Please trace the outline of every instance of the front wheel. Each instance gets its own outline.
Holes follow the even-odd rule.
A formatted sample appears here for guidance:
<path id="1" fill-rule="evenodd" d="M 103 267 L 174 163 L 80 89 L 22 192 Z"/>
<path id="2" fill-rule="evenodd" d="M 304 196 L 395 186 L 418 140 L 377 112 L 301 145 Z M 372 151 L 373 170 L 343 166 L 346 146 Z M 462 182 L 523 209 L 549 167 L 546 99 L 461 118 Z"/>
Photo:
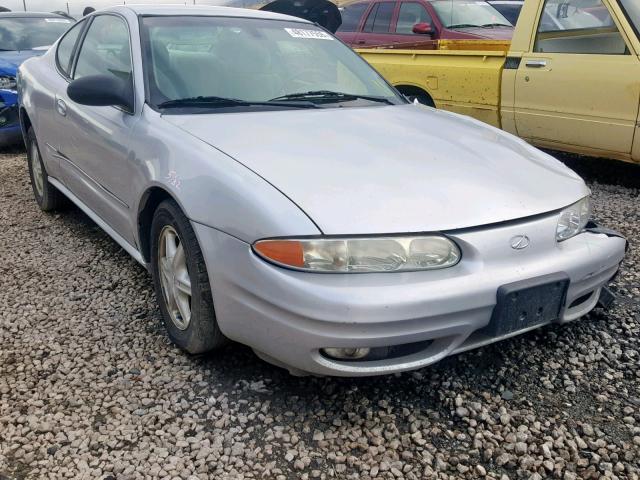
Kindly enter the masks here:
<path id="1" fill-rule="evenodd" d="M 219 329 L 215 315 L 210 284 L 203 256 L 190 222 L 174 201 L 168 199 L 159 205 L 154 215 L 151 231 L 151 255 L 152 269 L 155 291 L 168 335 L 175 344 L 192 354 L 202 353 L 219 348 L 226 343 L 226 339 Z"/>

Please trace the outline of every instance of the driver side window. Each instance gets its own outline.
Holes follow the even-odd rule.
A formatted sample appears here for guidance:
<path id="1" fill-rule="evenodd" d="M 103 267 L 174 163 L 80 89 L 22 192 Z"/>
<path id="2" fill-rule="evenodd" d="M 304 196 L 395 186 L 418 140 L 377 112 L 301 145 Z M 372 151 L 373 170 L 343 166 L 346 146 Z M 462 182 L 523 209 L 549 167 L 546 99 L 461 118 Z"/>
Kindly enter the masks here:
<path id="1" fill-rule="evenodd" d="M 431 18 L 427 11 L 421 4 L 414 2 L 402 2 L 400 8 L 396 29 L 396 33 L 401 34 L 413 34 L 413 28 L 415 24 L 422 23 L 431 24 L 432 22 Z"/>
<path id="2" fill-rule="evenodd" d="M 538 28 L 534 52 L 555 53 L 618 55 L 630 54 L 626 44 L 606 6 L 599 0 L 546 0 L 542 12 Z"/>
<path id="3" fill-rule="evenodd" d="M 100 15 L 95 18 L 89 28 L 81 47 L 77 61 L 74 75 L 75 79 L 91 75 L 113 75 L 125 80 L 130 80 L 132 76 L 131 49 L 128 29 L 124 20 L 114 15 Z"/>

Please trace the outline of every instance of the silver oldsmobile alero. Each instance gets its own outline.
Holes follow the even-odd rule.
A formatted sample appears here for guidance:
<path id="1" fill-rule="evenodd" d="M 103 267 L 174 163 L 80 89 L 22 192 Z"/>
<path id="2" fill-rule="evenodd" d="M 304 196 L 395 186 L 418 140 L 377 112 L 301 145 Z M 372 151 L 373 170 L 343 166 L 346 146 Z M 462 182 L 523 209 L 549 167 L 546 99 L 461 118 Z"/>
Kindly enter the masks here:
<path id="1" fill-rule="evenodd" d="M 229 339 L 251 346 L 259 356 L 292 372 L 337 375 L 373 375 L 423 367 L 453 353 L 487 344 L 553 322 L 567 322 L 583 316 L 596 305 L 623 259 L 627 240 L 590 222 L 589 190 L 578 176 L 554 159 L 510 135 L 471 119 L 407 102 L 353 51 L 313 23 L 277 14 L 220 7 L 127 6 L 102 10 L 79 21 L 44 56 L 26 61 L 19 70 L 20 115 L 35 198 L 42 211 L 56 209 L 69 197 L 150 272 L 170 339 L 190 353 L 213 351 Z"/>

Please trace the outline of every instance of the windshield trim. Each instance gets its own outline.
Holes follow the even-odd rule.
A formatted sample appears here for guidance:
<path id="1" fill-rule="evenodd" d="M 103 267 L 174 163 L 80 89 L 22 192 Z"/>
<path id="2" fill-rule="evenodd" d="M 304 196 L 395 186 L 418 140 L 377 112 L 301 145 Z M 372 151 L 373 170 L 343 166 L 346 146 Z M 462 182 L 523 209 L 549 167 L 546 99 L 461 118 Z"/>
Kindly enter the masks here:
<path id="1" fill-rule="evenodd" d="M 148 63 L 150 56 L 150 44 L 145 34 L 146 28 L 143 21 L 147 18 L 182 17 L 200 18 L 204 17 L 211 18 L 243 19 L 291 23 L 316 27 L 328 33 L 335 40 L 351 50 L 351 47 L 320 25 L 298 18 L 285 19 L 275 18 L 264 18 L 260 16 L 214 15 L 208 15 L 188 13 L 182 14 L 172 14 L 155 13 L 151 14 L 138 14 L 138 27 L 142 66 L 144 94 L 144 104 L 161 115 L 170 115 L 181 114 L 178 108 L 168 111 L 159 107 L 152 102 L 150 95 L 151 90 Z M 198 112 L 191 112 L 188 114 L 199 113 L 232 113 L 266 111 L 277 111 L 302 110 L 299 108 L 274 105 L 274 109 L 262 106 L 203 109 Z M 410 103 L 403 95 L 366 61 L 358 54 L 354 52 L 358 61 L 365 64 L 390 90 L 395 96 L 399 106 Z M 370 106 L 355 106 L 349 108 L 363 108 L 393 106 L 373 101 Z M 316 110 L 312 108 L 307 110 Z"/>

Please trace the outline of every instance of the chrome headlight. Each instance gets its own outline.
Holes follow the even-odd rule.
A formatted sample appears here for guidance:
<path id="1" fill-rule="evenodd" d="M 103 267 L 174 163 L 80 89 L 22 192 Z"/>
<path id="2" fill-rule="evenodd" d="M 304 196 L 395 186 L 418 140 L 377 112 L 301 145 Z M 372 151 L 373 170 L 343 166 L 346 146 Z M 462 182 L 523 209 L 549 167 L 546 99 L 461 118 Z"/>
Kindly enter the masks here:
<path id="1" fill-rule="evenodd" d="M 11 90 L 16 90 L 17 86 L 16 77 L 12 76 L 0 76 L 0 89 Z"/>
<path id="2" fill-rule="evenodd" d="M 591 206 L 590 197 L 586 197 L 566 208 L 561 212 L 556 229 L 556 240 L 559 242 L 566 240 L 582 232 L 589 220 L 591 215 Z"/>
<path id="3" fill-rule="evenodd" d="M 254 251 L 264 259 L 277 265 L 304 271 L 342 273 L 392 272 L 440 269 L 453 266 L 459 262 L 462 253 L 455 243 L 442 235 L 425 235 L 423 236 L 352 238 L 277 239 L 258 240 L 253 246 Z"/>

